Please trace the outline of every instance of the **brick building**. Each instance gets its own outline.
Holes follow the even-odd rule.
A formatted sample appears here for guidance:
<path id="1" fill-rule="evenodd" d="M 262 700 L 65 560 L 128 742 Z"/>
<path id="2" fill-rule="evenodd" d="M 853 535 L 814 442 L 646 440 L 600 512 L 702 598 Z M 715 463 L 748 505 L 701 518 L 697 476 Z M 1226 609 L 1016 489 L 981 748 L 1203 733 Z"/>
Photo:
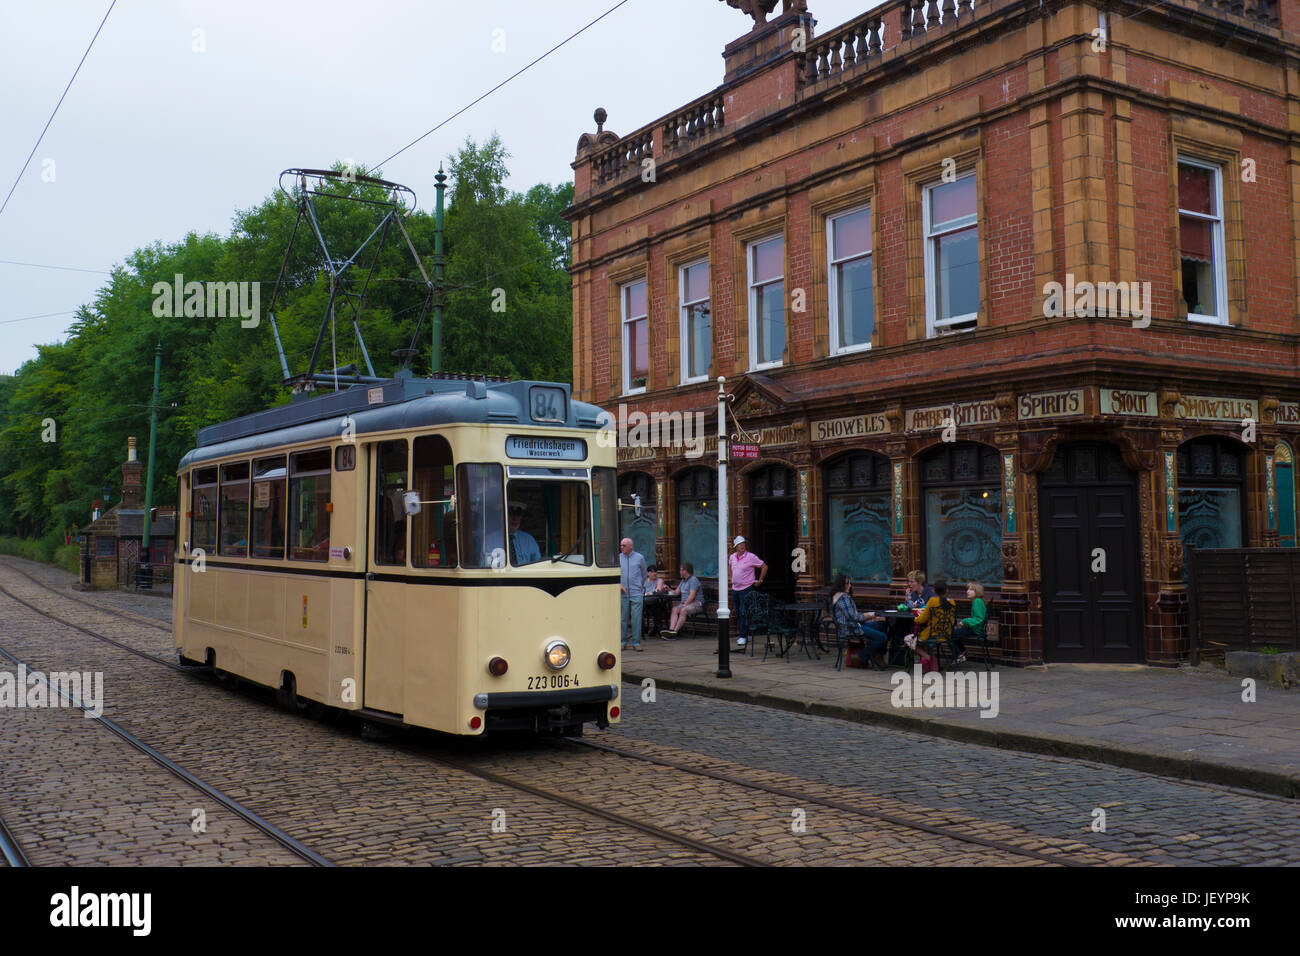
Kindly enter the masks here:
<path id="1" fill-rule="evenodd" d="M 79 584 L 86 589 L 134 588 L 143 547 L 144 512 L 143 507 L 143 465 L 138 458 L 136 437 L 128 437 L 128 459 L 122 465 L 121 500 L 77 532 L 80 545 Z M 172 559 L 175 548 L 175 507 L 154 507 L 150 533 L 150 552 L 154 568 L 154 587 L 170 589 Z"/>
<path id="2" fill-rule="evenodd" d="M 843 569 L 866 605 L 900 593 L 908 570 L 987 585 L 1001 621 L 1006 660 L 1179 662 L 1189 654 L 1184 547 L 1295 546 L 1294 455 L 1300 431 L 1297 318 L 1300 293 L 1300 0 L 1115 2 L 892 0 L 837 28 L 822 31 L 800 2 L 726 46 L 723 85 L 624 137 L 599 127 L 579 138 L 572 205 L 574 394 L 611 410 L 704 412 L 715 435 L 716 376 L 725 375 L 739 425 L 761 444 L 761 457 L 729 469 L 732 525 L 772 567 L 773 590 L 811 596 Z M 624 511 L 628 533 L 662 565 L 687 560 L 716 575 L 716 440 L 703 457 L 687 458 L 685 444 L 620 448 L 620 492 L 647 505 Z M 807 553 L 806 572 L 791 569 L 794 547 Z"/>

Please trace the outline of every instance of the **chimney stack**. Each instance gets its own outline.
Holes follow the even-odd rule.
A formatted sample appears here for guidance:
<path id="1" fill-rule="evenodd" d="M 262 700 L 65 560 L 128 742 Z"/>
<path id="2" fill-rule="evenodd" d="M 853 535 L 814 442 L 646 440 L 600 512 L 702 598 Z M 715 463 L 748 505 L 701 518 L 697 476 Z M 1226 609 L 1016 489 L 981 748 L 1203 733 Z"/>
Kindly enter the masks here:
<path id="1" fill-rule="evenodd" d="M 143 465 L 137 460 L 137 441 L 135 437 L 128 437 L 128 460 L 121 466 L 123 475 L 121 508 L 128 510 L 139 510 L 142 506 L 142 479 Z"/>

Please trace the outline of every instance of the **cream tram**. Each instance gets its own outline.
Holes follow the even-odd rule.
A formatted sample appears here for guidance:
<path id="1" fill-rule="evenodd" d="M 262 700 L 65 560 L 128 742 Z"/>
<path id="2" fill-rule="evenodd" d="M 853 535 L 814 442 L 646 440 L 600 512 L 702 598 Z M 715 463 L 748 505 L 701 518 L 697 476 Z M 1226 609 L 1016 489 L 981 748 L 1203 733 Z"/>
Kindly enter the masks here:
<path id="1" fill-rule="evenodd" d="M 375 719 L 470 736 L 503 728 L 579 734 L 584 723 L 617 722 L 620 708 L 618 508 L 614 448 L 598 441 L 600 409 L 573 399 L 564 384 L 441 377 L 421 380 L 401 371 L 394 379 L 357 385 L 334 394 L 300 396 L 290 404 L 204 429 L 177 469 L 182 509 L 174 593 L 174 638 L 179 658 L 282 691 L 305 707 L 313 702 Z"/>

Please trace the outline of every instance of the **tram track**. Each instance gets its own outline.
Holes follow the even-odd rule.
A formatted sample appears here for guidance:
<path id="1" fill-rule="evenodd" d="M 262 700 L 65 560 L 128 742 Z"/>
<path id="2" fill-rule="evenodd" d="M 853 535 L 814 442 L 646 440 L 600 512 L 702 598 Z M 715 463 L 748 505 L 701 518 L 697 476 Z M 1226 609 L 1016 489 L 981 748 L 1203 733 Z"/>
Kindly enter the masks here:
<path id="1" fill-rule="evenodd" d="M 0 655 L 42 682 L 50 692 L 55 693 L 134 749 L 152 761 L 170 774 L 232 813 L 297 857 L 315 866 L 331 868 L 334 864 L 233 798 L 207 783 L 103 714 L 95 712 L 74 695 L 50 682 L 40 670 L 32 667 L 4 647 L 0 647 Z M 107 638 L 102 639 L 126 651 L 133 649 Z M 158 663 L 169 663 L 140 652 L 142 657 Z M 4 856 L 9 860 L 9 848 L 5 847 Z M 82 628 L 70 624 L 83 633 L 91 633 Z M 15 839 L 12 846 L 21 852 Z M 4 590 L 5 595 L 16 600 L 10 593 Z M 30 609 L 34 606 L 20 601 Z"/>
<path id="2" fill-rule="evenodd" d="M 7 866 L 16 868 L 32 866 L 31 862 L 21 844 L 8 826 L 4 819 L 0 816 L 0 854 L 3 858 Z"/>

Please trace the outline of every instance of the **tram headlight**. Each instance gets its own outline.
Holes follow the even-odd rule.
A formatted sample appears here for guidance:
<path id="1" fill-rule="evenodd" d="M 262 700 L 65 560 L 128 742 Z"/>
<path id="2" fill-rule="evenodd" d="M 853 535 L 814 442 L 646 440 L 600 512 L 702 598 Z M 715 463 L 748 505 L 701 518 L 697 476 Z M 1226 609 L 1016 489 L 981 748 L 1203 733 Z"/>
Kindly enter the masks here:
<path id="1" fill-rule="evenodd" d="M 544 656 L 547 666 L 556 671 L 562 670 L 570 661 L 570 649 L 564 641 L 556 640 L 549 643 L 546 647 Z"/>

